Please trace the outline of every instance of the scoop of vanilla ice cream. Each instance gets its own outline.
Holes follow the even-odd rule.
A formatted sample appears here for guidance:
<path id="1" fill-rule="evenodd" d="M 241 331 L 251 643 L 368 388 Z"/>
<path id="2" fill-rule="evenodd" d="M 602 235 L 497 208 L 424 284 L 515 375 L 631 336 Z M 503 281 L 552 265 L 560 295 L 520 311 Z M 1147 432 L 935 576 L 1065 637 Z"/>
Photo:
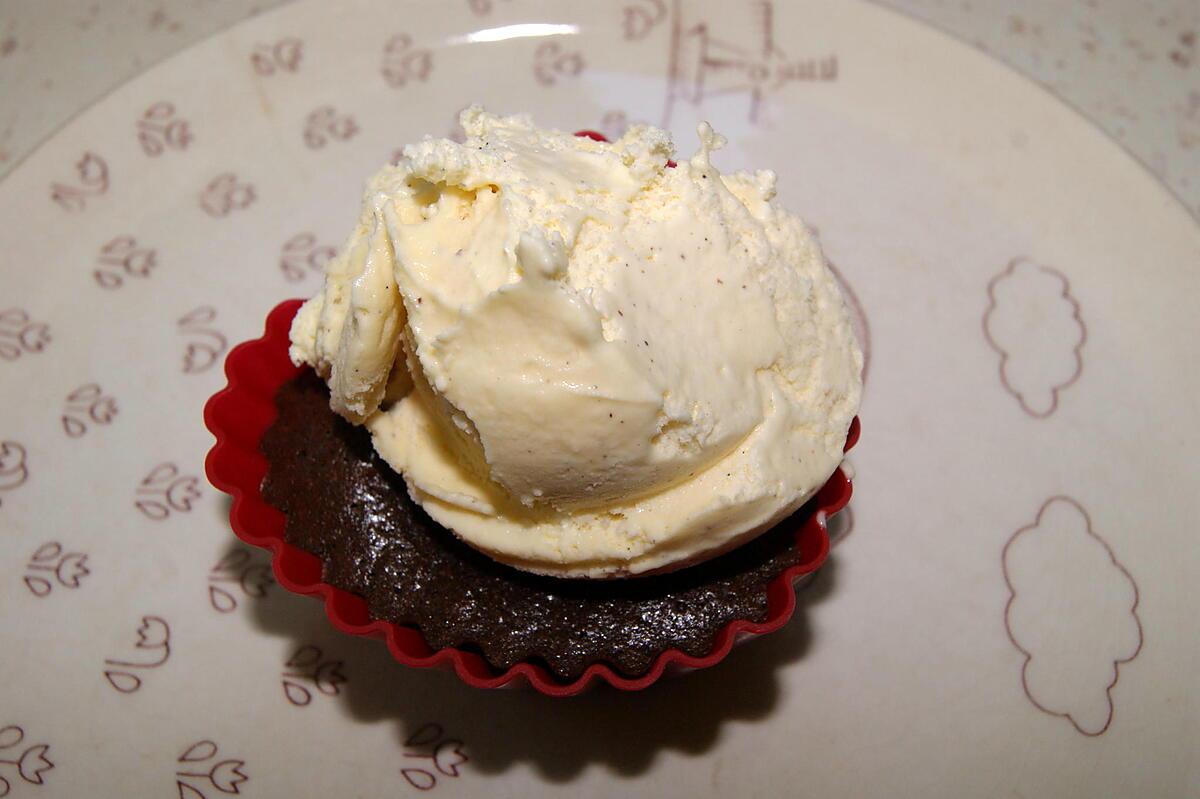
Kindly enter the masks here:
<path id="1" fill-rule="evenodd" d="M 522 569 L 561 576 L 612 577 L 673 568 L 722 552 L 791 514 L 819 488 L 840 463 L 847 430 L 860 402 L 862 361 L 840 293 L 813 237 L 796 217 L 773 205 L 774 173 L 721 175 L 709 157 L 724 141 L 703 124 L 699 154 L 671 169 L 671 139 L 663 130 L 637 125 L 612 144 L 538 128 L 525 116 L 500 118 L 473 107 L 461 115 L 467 141 L 429 140 L 407 147 L 399 164 L 386 168 L 370 182 L 358 225 L 343 251 L 328 264 L 324 289 L 304 305 L 293 324 L 291 356 L 328 379 L 333 410 L 370 430 L 377 452 L 404 477 L 410 494 L 433 518 L 490 556 Z"/>

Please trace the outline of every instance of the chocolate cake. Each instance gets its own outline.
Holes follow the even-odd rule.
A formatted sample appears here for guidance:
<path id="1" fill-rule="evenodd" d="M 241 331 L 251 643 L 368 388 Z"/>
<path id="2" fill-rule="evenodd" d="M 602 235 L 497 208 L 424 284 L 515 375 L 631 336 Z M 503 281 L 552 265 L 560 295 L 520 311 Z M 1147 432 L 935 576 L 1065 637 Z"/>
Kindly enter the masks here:
<path id="1" fill-rule="evenodd" d="M 524 573 L 498 563 L 459 541 L 451 532 L 433 521 L 409 497 L 403 479 L 376 455 L 367 430 L 352 426 L 330 411 L 327 386 L 309 371 L 280 388 L 275 400 L 279 415 L 260 443 L 270 466 L 262 486 L 263 497 L 287 516 L 286 540 L 323 559 L 326 582 L 366 598 L 372 617 L 419 628 L 430 647 L 474 648 L 499 670 L 525 660 L 542 661 L 561 679 L 575 678 L 591 663 L 603 661 L 630 677 L 646 672 L 660 652 L 673 647 L 696 657 L 710 653 L 715 634 L 732 619 L 763 620 L 768 610 L 767 587 L 774 576 L 812 556 L 794 546 L 796 526 L 789 520 L 726 555 L 671 574 L 611 581 L 563 580 Z"/>

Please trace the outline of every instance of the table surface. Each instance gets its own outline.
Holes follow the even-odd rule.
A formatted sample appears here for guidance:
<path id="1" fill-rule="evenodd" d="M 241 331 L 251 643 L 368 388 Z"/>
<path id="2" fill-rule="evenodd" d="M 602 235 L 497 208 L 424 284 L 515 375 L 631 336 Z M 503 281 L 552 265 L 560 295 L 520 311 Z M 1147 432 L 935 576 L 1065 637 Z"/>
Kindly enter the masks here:
<path id="1" fill-rule="evenodd" d="M 1011 0 L 1002 4 L 968 0 L 876 0 L 939 27 L 1008 63 L 1093 120 L 1157 175 L 1196 216 L 1200 216 L 1200 6 L 1192 0 Z M 46 0 L 38 2 L 0 1 L 0 178 L 9 172 L 46 138 L 84 108 L 155 63 L 231 25 L 290 0 Z"/>

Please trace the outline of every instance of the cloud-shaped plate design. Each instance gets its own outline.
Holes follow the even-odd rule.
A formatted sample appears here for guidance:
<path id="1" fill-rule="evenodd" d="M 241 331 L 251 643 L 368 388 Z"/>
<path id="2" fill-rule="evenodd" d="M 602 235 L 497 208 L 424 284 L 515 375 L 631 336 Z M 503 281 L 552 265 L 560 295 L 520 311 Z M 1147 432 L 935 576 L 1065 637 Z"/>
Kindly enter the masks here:
<path id="1" fill-rule="evenodd" d="M 1114 711 L 1112 692 L 1118 680 L 1120 666 L 1138 656 L 1144 639 L 1137 611 L 1139 592 L 1130 572 L 1119 562 L 1109 545 L 1094 531 L 1087 511 L 1071 497 L 1055 496 L 1044 502 L 1034 522 L 1016 531 L 1002 550 L 1002 568 L 1010 593 L 1004 621 L 1012 644 L 1025 655 L 1021 681 L 1028 700 L 1045 713 L 1066 718 L 1082 735 L 1102 735 L 1112 723 Z"/>

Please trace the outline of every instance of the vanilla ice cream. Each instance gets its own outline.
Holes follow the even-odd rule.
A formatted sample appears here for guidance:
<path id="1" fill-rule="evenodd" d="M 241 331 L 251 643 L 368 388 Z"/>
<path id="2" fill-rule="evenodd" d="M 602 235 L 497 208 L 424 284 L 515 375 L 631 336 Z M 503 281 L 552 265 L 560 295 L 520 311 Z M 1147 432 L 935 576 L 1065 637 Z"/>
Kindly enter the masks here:
<path id="1" fill-rule="evenodd" d="M 291 358 L 316 369 L 328 382 L 333 410 L 370 430 L 377 452 L 404 477 L 410 494 L 434 519 L 491 557 L 522 569 L 559 576 L 614 577 L 674 568 L 722 552 L 785 518 L 815 493 L 841 461 L 846 432 L 860 401 L 862 360 L 842 298 L 816 242 L 798 218 L 773 205 L 774 173 L 721 175 L 709 157 L 724 141 L 703 125 L 698 155 L 671 168 L 672 142 L 663 130 L 639 125 L 611 144 L 538 128 L 525 116 L 500 118 L 473 107 L 462 114 L 466 142 L 427 139 L 404 149 L 403 158 L 370 181 L 359 222 L 343 252 L 328 264 L 324 289 L 304 305 L 293 324 Z"/>

